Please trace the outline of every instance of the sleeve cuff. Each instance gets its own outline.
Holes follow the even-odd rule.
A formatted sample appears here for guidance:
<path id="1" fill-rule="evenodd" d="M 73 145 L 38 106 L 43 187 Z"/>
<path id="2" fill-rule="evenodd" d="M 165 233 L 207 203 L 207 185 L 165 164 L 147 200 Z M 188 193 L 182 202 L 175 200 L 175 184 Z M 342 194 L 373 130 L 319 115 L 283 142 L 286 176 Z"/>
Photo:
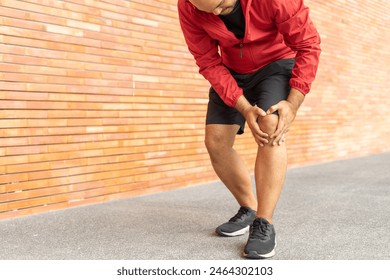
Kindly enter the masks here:
<path id="1" fill-rule="evenodd" d="M 305 83 L 294 80 L 296 79 L 291 79 L 290 82 L 290 87 L 298 90 L 305 95 L 309 93 L 310 89 L 310 84 Z"/>
<path id="2" fill-rule="evenodd" d="M 231 107 L 235 107 L 238 100 L 243 94 L 243 92 L 241 88 L 238 89 L 240 90 L 237 90 L 230 100 L 227 100 L 225 101 L 226 105 L 227 105 Z"/>

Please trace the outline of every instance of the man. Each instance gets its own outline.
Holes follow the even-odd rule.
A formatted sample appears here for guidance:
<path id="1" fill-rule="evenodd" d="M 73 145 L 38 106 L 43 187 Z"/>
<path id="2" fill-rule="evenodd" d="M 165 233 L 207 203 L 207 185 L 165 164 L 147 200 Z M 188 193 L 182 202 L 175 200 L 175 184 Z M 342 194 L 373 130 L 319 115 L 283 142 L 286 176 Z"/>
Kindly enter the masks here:
<path id="1" fill-rule="evenodd" d="M 284 183 L 287 165 L 287 157 L 285 137 L 316 75 L 320 51 L 320 38 L 309 17 L 308 8 L 304 6 L 303 0 L 178 0 L 178 7 L 180 23 L 189 50 L 193 55 L 201 73 L 211 84 L 207 114 L 205 142 L 214 170 L 236 199 L 241 206 L 237 214 L 227 222 L 217 227 L 216 232 L 222 236 L 235 236 L 243 234 L 250 230 L 249 236 L 243 255 L 248 258 L 268 258 L 274 256 L 276 244 L 273 214 Z M 254 170 L 257 198 L 253 194 L 249 172 L 233 147 L 235 135 L 243 132 L 246 121 L 258 146 Z"/>

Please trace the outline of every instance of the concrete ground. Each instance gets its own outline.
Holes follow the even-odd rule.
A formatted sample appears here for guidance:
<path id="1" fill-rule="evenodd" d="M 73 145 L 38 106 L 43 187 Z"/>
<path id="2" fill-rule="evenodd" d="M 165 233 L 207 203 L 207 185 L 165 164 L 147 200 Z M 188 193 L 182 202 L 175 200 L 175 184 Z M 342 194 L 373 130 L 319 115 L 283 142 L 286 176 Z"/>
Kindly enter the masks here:
<path id="1" fill-rule="evenodd" d="M 210 183 L 156 194 L 104 203 L 8 220 L 0 221 L 0 259 L 5 260 L 37 259 L 42 260 L 86 259 L 95 260 L 111 259 L 116 260 L 193 260 L 220 260 L 239 259 L 248 236 L 228 238 L 219 237 L 214 232 L 215 227 L 229 219 L 238 210 L 238 206 L 222 183 Z M 288 170 L 285 186 L 274 217 L 274 223 L 277 235 L 278 245 L 275 260 L 369 260 L 390 259 L 390 153 L 361 158 L 291 169 Z"/>

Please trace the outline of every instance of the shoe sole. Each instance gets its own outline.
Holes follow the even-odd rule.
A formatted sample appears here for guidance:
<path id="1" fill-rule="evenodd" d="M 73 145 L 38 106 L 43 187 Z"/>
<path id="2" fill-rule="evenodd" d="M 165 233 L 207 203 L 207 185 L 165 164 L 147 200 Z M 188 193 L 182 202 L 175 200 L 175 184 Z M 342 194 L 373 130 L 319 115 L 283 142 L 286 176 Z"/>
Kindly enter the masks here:
<path id="1" fill-rule="evenodd" d="M 249 224 L 248 226 L 240 230 L 233 232 L 230 233 L 221 231 L 217 229 L 216 231 L 219 235 L 229 237 L 233 237 L 242 235 L 248 232 L 250 227 Z"/>
<path id="2" fill-rule="evenodd" d="M 255 251 L 250 251 L 247 255 L 244 251 L 244 257 L 250 259 L 265 259 L 273 257 L 275 254 L 275 249 L 270 252 L 271 253 L 263 254 L 259 254 Z"/>
<path id="3" fill-rule="evenodd" d="M 255 251 L 250 251 L 249 253 L 243 252 L 243 256 L 249 259 L 265 259 L 270 258 L 276 255 L 275 254 L 276 243 L 275 242 L 275 246 L 271 252 L 264 254 L 260 254 Z"/>

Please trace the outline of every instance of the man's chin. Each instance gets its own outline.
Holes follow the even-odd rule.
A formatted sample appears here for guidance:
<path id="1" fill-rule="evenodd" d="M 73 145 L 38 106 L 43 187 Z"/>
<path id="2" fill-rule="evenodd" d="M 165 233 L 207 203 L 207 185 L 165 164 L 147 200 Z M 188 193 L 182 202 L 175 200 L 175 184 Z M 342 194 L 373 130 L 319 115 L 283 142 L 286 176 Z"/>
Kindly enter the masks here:
<path id="1" fill-rule="evenodd" d="M 226 9 L 219 14 L 223 16 L 230 14 L 233 10 L 233 8 L 228 8 Z"/>

